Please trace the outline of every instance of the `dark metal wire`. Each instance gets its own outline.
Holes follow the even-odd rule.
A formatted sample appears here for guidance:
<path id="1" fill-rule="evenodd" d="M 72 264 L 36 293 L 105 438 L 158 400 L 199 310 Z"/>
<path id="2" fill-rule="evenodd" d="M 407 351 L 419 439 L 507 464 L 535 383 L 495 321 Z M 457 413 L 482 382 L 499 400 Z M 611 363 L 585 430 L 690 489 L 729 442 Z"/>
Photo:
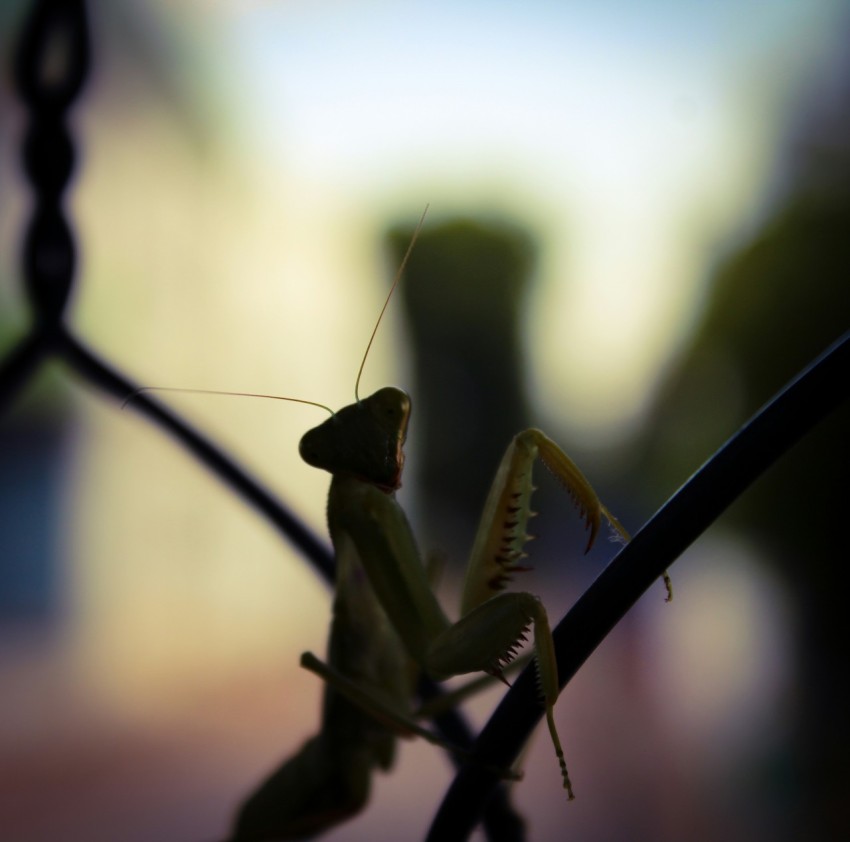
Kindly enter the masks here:
<path id="1" fill-rule="evenodd" d="M 35 317 L 46 327 L 56 325 L 61 319 L 72 289 L 76 258 L 73 237 L 62 207 L 62 197 L 74 168 L 75 152 L 66 121 L 67 112 L 82 89 L 90 67 L 90 49 L 85 4 L 80 0 L 43 0 L 35 5 L 24 25 L 15 59 L 14 76 L 18 94 L 28 107 L 30 118 L 23 144 L 23 165 L 36 197 L 35 207 L 26 232 L 23 259 L 24 281 Z"/>

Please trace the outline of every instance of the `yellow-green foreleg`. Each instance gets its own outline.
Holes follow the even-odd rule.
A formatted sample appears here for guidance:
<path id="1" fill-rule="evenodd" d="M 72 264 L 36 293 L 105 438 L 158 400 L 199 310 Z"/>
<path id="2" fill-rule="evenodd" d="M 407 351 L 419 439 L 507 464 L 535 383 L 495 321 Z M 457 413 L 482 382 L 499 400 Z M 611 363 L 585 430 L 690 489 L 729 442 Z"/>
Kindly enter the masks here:
<path id="1" fill-rule="evenodd" d="M 559 693 L 559 687 L 553 641 L 546 611 L 539 599 L 531 594 L 521 593 L 501 593 L 482 603 L 440 635 L 429 648 L 426 667 L 430 673 L 437 676 L 462 674 L 481 670 L 497 676 L 513 661 L 517 649 L 526 639 L 526 633 L 533 625 L 534 633 L 534 647 L 541 700 L 545 708 L 548 727 L 561 769 L 563 784 L 571 800 L 573 796 L 561 742 L 553 719 L 553 708 Z"/>

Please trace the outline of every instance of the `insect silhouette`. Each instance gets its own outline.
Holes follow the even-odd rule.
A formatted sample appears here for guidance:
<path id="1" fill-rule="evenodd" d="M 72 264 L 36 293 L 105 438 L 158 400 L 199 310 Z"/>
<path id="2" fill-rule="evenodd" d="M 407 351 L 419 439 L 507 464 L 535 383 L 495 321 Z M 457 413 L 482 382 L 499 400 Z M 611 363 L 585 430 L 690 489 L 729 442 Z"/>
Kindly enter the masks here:
<path id="1" fill-rule="evenodd" d="M 553 713 L 559 690 L 554 646 L 546 612 L 539 598 L 529 593 L 504 591 L 514 574 L 523 569 L 532 490 L 532 467 L 538 457 L 566 489 L 586 524 L 590 549 L 604 519 L 624 541 L 630 540 L 626 531 L 602 503 L 576 464 L 544 433 L 534 428 L 518 433 L 508 446 L 487 496 L 467 568 L 458 621 L 453 623 L 438 604 L 408 521 L 394 494 L 402 483 L 405 441 L 411 412 L 411 398 L 399 388 L 386 387 L 363 399 L 357 394 L 365 361 L 388 303 L 401 277 L 425 217 L 423 213 L 370 337 L 355 383 L 355 402 L 335 412 L 324 406 L 331 416 L 302 437 L 298 449 L 304 461 L 331 474 L 326 517 L 336 560 L 335 596 L 326 662 L 307 652 L 300 663 L 326 681 L 319 732 L 269 776 L 240 808 L 229 842 L 267 842 L 314 837 L 360 812 L 368 801 L 373 771 L 392 766 L 397 736 L 421 736 L 442 746 L 444 741 L 417 723 L 413 705 L 418 670 L 437 680 L 479 671 L 500 678 L 531 630 L 542 706 L 568 800 L 574 795 Z"/>

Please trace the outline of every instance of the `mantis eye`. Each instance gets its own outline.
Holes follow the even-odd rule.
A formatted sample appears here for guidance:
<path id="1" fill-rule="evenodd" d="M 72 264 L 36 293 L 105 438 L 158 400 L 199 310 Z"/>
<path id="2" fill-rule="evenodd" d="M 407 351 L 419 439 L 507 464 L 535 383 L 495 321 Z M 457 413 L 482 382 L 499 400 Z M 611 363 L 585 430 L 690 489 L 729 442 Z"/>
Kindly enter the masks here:
<path id="1" fill-rule="evenodd" d="M 306 433 L 302 438 L 299 444 L 299 453 L 301 457 L 306 463 L 315 467 L 325 468 L 328 466 L 329 458 L 328 449 L 323 442 L 321 434 L 317 434 L 320 427 Z"/>
<path id="2" fill-rule="evenodd" d="M 380 390 L 367 399 L 375 416 L 393 424 L 400 424 L 410 415 L 410 398 L 402 391 L 391 386 Z"/>

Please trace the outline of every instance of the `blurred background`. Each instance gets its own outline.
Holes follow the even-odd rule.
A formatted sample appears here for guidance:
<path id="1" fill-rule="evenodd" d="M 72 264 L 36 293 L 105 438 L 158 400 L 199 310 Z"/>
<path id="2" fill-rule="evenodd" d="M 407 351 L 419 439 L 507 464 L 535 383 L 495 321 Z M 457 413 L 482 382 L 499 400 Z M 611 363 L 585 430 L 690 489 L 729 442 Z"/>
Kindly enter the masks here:
<path id="1" fill-rule="evenodd" d="M 356 369 L 414 221 L 430 202 L 429 218 L 399 298 L 388 310 L 365 369 L 362 393 L 392 382 L 410 389 L 414 406 L 403 500 L 424 548 L 448 559 L 444 589 L 450 602 L 490 476 L 509 437 L 523 425 L 542 426 L 576 458 L 625 525 L 634 531 L 748 416 L 850 324 L 850 13 L 840 0 L 754 2 L 363 2 L 115 0 L 89 3 L 95 70 L 71 117 L 81 160 L 66 199 L 81 254 L 71 323 L 84 339 L 142 384 L 278 393 L 339 405 L 351 402 Z M 296 665 L 300 651 L 323 651 L 329 619 L 328 589 L 271 529 L 159 431 L 51 364 L 0 417 L 0 830 L 9 840 L 213 840 L 223 836 L 235 806 L 259 780 L 316 729 L 321 687 Z M 833 417 L 757 484 L 672 570 L 676 599 L 666 606 L 660 584 L 638 604 L 567 688 L 556 710 L 578 799 L 567 807 L 546 735 L 535 738 L 514 796 L 533 840 L 842 839 L 850 833 L 844 802 L 850 784 L 846 626 L 836 571 L 836 533 L 846 509 L 847 411 Z M 297 460 L 298 437 L 323 417 L 309 406 L 176 394 L 167 400 L 204 428 L 322 532 L 327 478 Z M 24 334 L 29 320 L 17 262 L 30 199 L 18 160 L 25 116 L 12 91 L 8 64 L 28 2 L 0 5 L 0 355 Z M 391 840 L 420 838 L 451 775 L 447 761 L 430 746 L 404 745 L 397 770 L 378 779 L 369 811 L 326 838 Z M 586 557 L 569 500 L 541 476 L 533 573 L 521 581 L 559 618 L 615 551 L 603 542 Z M 482 723 L 501 690 L 470 705 L 472 720 Z"/>

